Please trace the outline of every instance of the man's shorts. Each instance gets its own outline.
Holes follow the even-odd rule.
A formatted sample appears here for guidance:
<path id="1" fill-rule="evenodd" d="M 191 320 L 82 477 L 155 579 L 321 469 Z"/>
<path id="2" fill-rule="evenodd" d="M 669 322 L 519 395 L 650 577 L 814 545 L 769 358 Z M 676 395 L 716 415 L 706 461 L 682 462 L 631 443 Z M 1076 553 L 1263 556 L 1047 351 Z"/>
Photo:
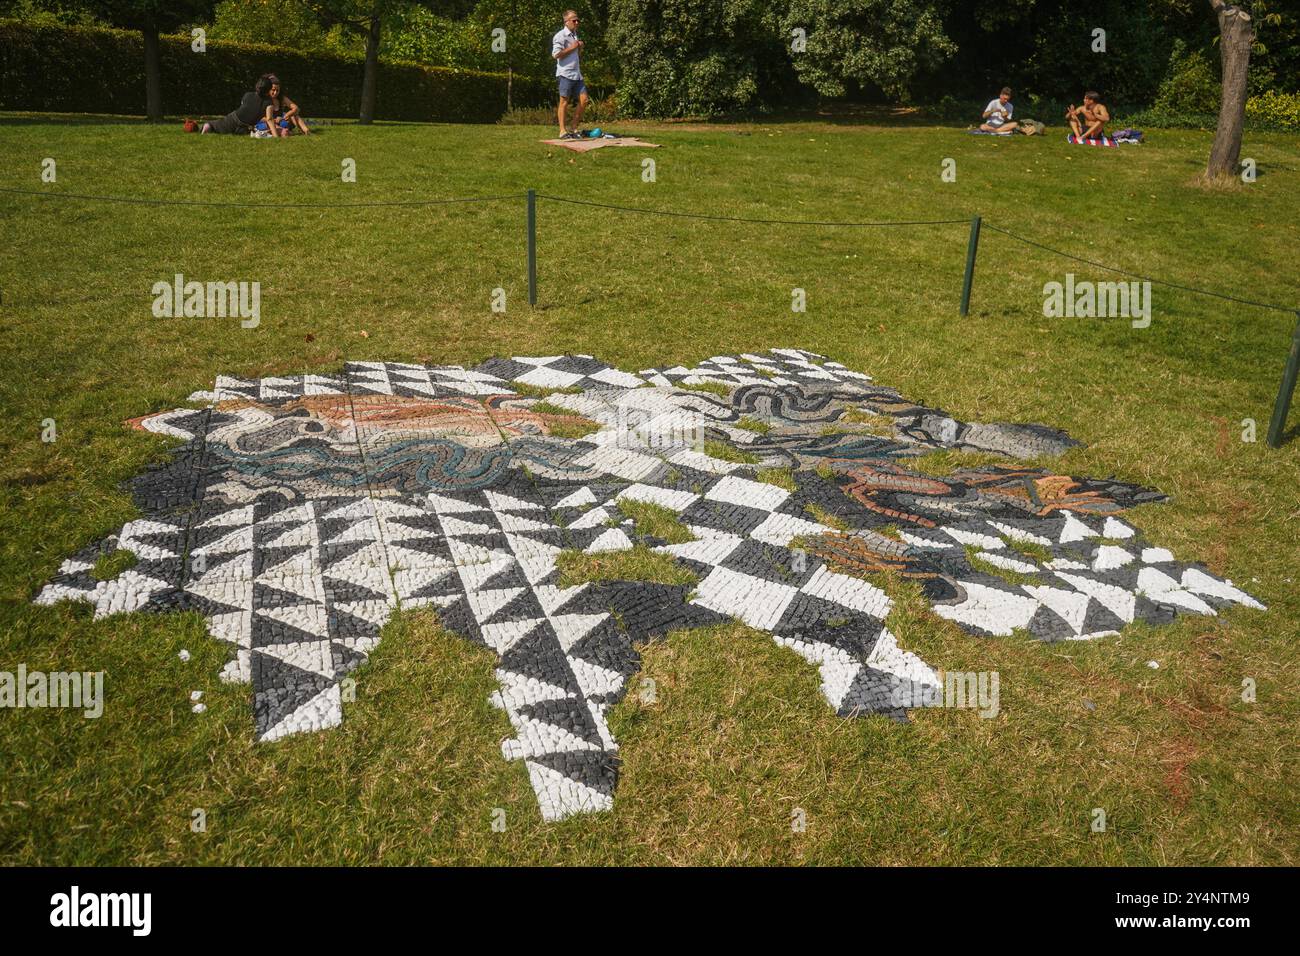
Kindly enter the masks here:
<path id="1" fill-rule="evenodd" d="M 577 79 L 573 79 L 566 77 L 558 77 L 559 91 L 559 95 L 567 100 L 576 100 L 581 94 L 586 92 L 585 83 L 581 78 Z"/>

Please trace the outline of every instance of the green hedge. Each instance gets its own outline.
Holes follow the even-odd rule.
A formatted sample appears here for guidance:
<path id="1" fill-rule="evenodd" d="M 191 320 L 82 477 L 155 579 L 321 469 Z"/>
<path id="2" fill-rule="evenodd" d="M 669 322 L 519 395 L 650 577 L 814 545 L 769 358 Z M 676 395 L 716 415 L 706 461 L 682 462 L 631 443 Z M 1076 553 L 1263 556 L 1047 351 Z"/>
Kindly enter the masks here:
<path id="1" fill-rule="evenodd" d="M 1243 129 L 1247 132 L 1300 132 L 1300 94 L 1287 94 L 1271 91 L 1263 95 L 1249 97 L 1246 103 Z M 1218 113 L 1196 113 L 1167 110 L 1154 106 L 1147 109 L 1118 114 L 1112 127 L 1129 126 L 1140 128 L 1185 128 L 1205 130 L 1215 130 L 1218 119 Z"/>
<path id="2" fill-rule="evenodd" d="M 5 20 L 0 23 L 0 109 L 46 112 L 145 114 L 143 38 L 139 33 L 117 30 L 33 25 Z M 286 90 L 308 117 L 355 117 L 359 112 L 363 59 L 322 53 L 306 54 L 266 45 L 208 41 L 205 53 L 192 52 L 189 37 L 163 37 L 161 44 L 163 107 L 167 114 L 212 117 L 230 113 L 262 72 L 277 72 Z M 375 118 L 401 121 L 494 122 L 506 111 L 506 75 L 426 67 L 417 64 L 380 62 Z M 515 106 L 532 107 L 552 104 L 556 95 L 553 81 L 515 76 L 511 95 Z"/>
<path id="3" fill-rule="evenodd" d="M 1300 94 L 1288 94 L 1271 91 L 1261 95 L 1248 97 L 1243 127 L 1246 132 L 1300 132 Z M 1215 130 L 1218 118 L 1217 112 L 1191 112 L 1155 106 L 1137 109 L 1112 109 L 1113 120 L 1107 127 L 1112 130 L 1127 127 L 1143 129 L 1173 128 Z M 977 122 L 982 103 L 946 96 L 937 103 L 921 109 L 926 116 L 940 121 L 971 125 Z M 1068 125 L 1064 117 L 1065 104 L 1056 101 L 1028 97 L 1014 100 L 1017 118 L 1032 117 L 1064 130 Z"/>
<path id="4" fill-rule="evenodd" d="M 1285 131 L 1300 131 L 1300 93 L 1282 93 L 1270 90 L 1261 95 L 1249 97 L 1245 109 L 1247 121 Z"/>

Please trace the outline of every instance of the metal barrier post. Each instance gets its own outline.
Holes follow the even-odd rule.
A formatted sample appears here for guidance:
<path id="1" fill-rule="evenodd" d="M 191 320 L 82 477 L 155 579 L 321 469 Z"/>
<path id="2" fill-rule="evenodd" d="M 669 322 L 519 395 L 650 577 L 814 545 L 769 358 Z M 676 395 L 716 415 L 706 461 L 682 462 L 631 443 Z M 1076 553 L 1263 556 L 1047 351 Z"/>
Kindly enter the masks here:
<path id="1" fill-rule="evenodd" d="M 536 191 L 530 188 L 527 192 L 527 259 L 528 281 L 528 300 L 531 307 L 535 307 L 537 302 L 536 257 Z"/>
<path id="2" fill-rule="evenodd" d="M 1275 404 L 1267 436 L 1267 444 L 1274 449 L 1280 447 L 1283 432 L 1297 380 L 1297 374 L 1300 369 L 1300 311 L 1297 311 L 1297 323 L 1294 331 L 1289 354 L 1282 381 Z"/>
<path id="3" fill-rule="evenodd" d="M 967 316 L 968 314 L 981 225 L 981 216 L 976 216 L 972 219 L 971 224 L 960 309 L 960 316 Z"/>

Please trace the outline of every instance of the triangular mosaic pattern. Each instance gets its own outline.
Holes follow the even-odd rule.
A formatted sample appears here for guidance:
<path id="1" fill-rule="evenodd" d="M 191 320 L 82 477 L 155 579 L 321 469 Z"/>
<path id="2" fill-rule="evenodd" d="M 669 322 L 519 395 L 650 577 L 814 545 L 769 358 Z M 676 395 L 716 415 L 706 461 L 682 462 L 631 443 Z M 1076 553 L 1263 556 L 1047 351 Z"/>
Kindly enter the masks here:
<path id="1" fill-rule="evenodd" d="M 430 606 L 448 628 L 496 652 L 499 689 L 492 697 L 516 729 L 502 754 L 525 762 L 544 819 L 612 807 L 619 760 L 605 716 L 639 669 L 639 646 L 670 631 L 739 619 L 818 666 L 827 702 L 842 716 L 881 712 L 901 719 L 920 689 L 941 685 L 937 671 L 901 646 L 885 626 L 892 602 L 873 579 L 886 570 L 917 581 L 937 614 L 974 633 L 998 637 L 1022 629 L 1045 641 L 1089 639 L 1115 633 L 1127 624 L 1260 604 L 1242 590 L 1144 540 L 1122 513 L 1164 496 L 1136 486 L 1002 465 L 932 477 L 906 469 L 906 459 L 940 448 L 994 452 L 1011 459 L 1057 454 L 1078 443 L 1047 426 L 968 423 L 909 401 L 865 375 L 806 350 L 778 349 L 766 353 L 711 357 L 697 365 L 624 372 L 587 355 L 495 358 L 475 367 L 349 362 L 341 373 L 246 380 L 224 376 L 190 399 L 207 406 L 162 412 L 129 424 L 183 440 L 168 464 L 133 479 L 132 491 L 143 517 L 65 562 L 35 601 L 87 600 L 99 616 L 125 611 L 197 610 L 233 652 L 223 677 L 251 684 L 258 740 L 332 727 L 343 719 L 340 680 L 366 660 L 394 608 Z M 670 556 L 698 579 L 692 586 L 613 580 L 566 586 L 558 564 L 564 552 L 622 552 L 640 545 Z M 621 506 L 642 501 L 672 512 L 691 538 L 678 544 L 639 533 Z M 93 577 L 95 559 L 117 549 L 131 550 L 138 563 L 110 581 Z"/>

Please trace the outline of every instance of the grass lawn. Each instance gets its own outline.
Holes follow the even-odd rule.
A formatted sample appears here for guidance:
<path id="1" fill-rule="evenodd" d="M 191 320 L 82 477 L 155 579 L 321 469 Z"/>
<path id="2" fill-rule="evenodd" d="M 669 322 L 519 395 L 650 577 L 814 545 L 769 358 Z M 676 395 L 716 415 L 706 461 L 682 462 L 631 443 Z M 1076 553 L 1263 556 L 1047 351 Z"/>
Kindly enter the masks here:
<path id="1" fill-rule="evenodd" d="M 163 207 L 55 200 L 0 192 L 0 670 L 106 670 L 106 711 L 99 721 L 56 710 L 0 711 L 0 859 L 29 864 L 281 863 L 573 863 L 1300 864 L 1297 678 L 1300 661 L 1300 440 L 1273 451 L 1262 442 L 1295 317 L 1156 287 L 1149 329 L 1122 319 L 1044 319 L 1044 282 L 1110 277 L 985 231 L 970 317 L 957 317 L 967 227 L 820 228 L 686 221 L 539 201 L 539 308 L 527 307 L 523 199 L 483 204 L 359 209 Z M 624 761 L 614 812 L 543 824 L 523 765 L 500 757 L 508 720 L 491 706 L 493 655 L 441 630 L 431 613 L 399 613 L 363 671 L 342 728 L 255 746 L 248 689 L 216 679 L 228 647 L 206 636 L 199 616 L 127 615 L 92 621 L 87 606 L 34 607 L 28 602 L 64 558 L 137 514 L 119 484 L 165 454 L 170 440 L 123 428 L 123 420 L 177 406 L 220 373 L 247 377 L 340 370 L 344 359 L 476 363 L 491 355 L 591 353 L 630 371 L 769 347 L 813 349 L 964 420 L 1044 421 L 1088 443 L 1051 466 L 1154 486 L 1173 499 L 1129 514 L 1153 542 L 1230 578 L 1270 606 L 1073 644 L 972 637 L 932 615 L 918 595 L 890 583 L 898 641 L 938 668 L 1001 673 L 1001 716 L 985 721 L 969 710 L 917 709 L 910 724 L 836 717 L 819 694 L 816 669 L 740 624 L 677 634 L 645 650 L 642 677 L 655 680 L 653 703 L 633 688 L 610 720 Z M 1187 284 L 1300 307 L 1294 265 L 1300 242 L 1300 136 L 1250 135 L 1242 153 L 1259 163 L 1254 185 L 1207 191 L 1191 183 L 1207 157 L 1210 134 L 1159 130 L 1140 148 L 1068 148 L 1059 129 L 1042 138 L 971 138 L 952 128 L 799 121 L 734 125 L 618 124 L 664 148 L 574 154 L 537 143 L 553 130 L 522 126 L 329 125 L 316 137 L 277 142 L 180 134 L 178 125 L 0 116 L 0 186 L 168 199 L 324 203 L 538 192 L 602 202 L 711 214 L 811 220 L 984 219 L 1077 255 Z M 154 318 L 150 288 L 179 272 L 192 279 L 261 281 L 261 321 Z M 43 158 L 57 161 L 57 183 L 41 184 Z M 1093 808 L 1106 810 L 1107 832 L 1090 832 Z M 940 182 L 943 159 L 956 159 L 957 181 Z M 342 160 L 356 160 L 357 182 L 341 182 Z M 190 691 L 203 690 L 207 713 L 191 713 Z M 794 288 L 806 290 L 807 312 L 791 312 Z M 206 810 L 206 832 L 191 832 L 193 809 Z M 1246 418 L 1257 422 L 1257 442 L 1240 441 Z M 55 419 L 57 441 L 41 442 L 43 420 Z M 644 157 L 656 160 L 656 182 L 642 181 Z M 506 290 L 507 311 L 491 311 L 496 287 Z"/>

